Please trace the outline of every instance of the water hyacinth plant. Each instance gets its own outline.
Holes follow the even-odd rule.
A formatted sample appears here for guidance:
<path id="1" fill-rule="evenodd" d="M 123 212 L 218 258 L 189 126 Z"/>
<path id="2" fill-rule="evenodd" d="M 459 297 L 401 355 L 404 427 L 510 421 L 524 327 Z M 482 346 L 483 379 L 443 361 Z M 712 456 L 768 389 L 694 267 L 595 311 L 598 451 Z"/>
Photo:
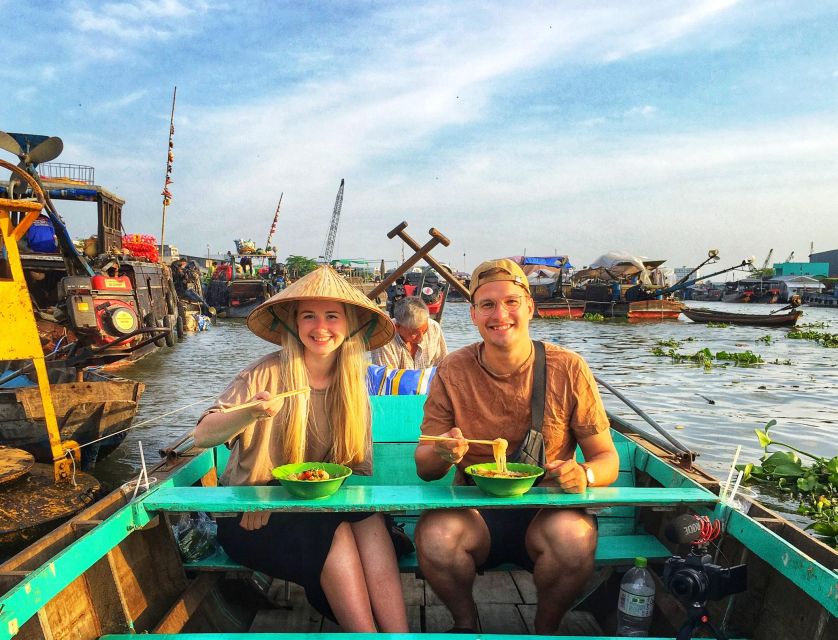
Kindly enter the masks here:
<path id="1" fill-rule="evenodd" d="M 756 429 L 756 434 L 764 453 L 760 464 L 750 463 L 736 466 L 743 474 L 743 481 L 771 485 L 799 500 L 798 513 L 813 520 L 806 528 L 812 531 L 826 543 L 838 549 L 838 456 L 826 458 L 802 450 L 790 444 L 773 439 L 768 431 L 778 423 L 772 419 L 762 430 Z M 768 447 L 781 447 L 787 449 L 768 453 Z M 811 464 L 805 465 L 800 456 L 812 460 Z"/>

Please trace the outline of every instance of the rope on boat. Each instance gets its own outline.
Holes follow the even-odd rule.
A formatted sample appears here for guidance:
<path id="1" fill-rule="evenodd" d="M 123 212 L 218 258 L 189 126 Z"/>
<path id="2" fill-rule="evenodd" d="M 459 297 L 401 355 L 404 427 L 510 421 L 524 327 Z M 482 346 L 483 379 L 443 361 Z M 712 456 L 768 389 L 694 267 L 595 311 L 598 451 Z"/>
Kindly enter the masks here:
<path id="1" fill-rule="evenodd" d="M 160 419 L 174 414 L 198 404 L 206 402 L 215 398 L 217 396 L 213 395 L 199 400 L 179 408 L 132 425 L 122 430 L 118 431 L 112 433 L 84 444 L 78 446 L 78 449 L 85 447 L 110 438 L 133 429 L 156 421 Z M 67 450 L 64 451 L 69 453 Z"/>

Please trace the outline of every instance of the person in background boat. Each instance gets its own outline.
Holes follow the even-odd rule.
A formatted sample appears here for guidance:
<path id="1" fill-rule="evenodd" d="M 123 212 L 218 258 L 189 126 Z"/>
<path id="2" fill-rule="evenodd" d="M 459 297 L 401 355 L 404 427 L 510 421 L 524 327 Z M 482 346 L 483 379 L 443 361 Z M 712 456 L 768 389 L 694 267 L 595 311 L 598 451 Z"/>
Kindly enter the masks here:
<path id="1" fill-rule="evenodd" d="M 448 349 L 439 323 L 429 317 L 427 305 L 418 297 L 404 297 L 396 304 L 394 318 L 396 334 L 393 340 L 370 354 L 373 363 L 396 369 L 420 369 L 435 366 L 447 355 Z"/>
<path id="2" fill-rule="evenodd" d="M 527 279 L 520 266 L 507 258 L 481 263 L 471 278 L 471 318 L 484 340 L 453 352 L 439 365 L 424 408 L 422 434 L 448 436 L 454 440 L 418 446 L 415 455 L 418 476 L 428 481 L 445 476 L 453 464 L 457 466 L 456 482 L 463 483 L 465 466 L 493 460 L 491 447 L 469 444 L 465 438 L 484 439 L 505 438 L 514 453 L 532 426 L 532 402 L 535 346 L 529 336 L 529 323 L 535 311 Z M 417 526 L 416 543 L 421 571 L 454 617 L 454 630 L 465 632 L 476 629 L 477 615 L 472 589 L 476 571 L 511 561 L 532 571 L 538 595 L 535 634 L 554 634 L 566 612 L 593 571 L 597 534 L 595 517 L 574 509 L 510 510 L 502 509 L 425 511 Z M 608 486 L 618 477 L 619 459 L 610 434 L 609 423 L 591 371 L 580 355 L 552 344 L 546 344 L 546 387 L 542 430 L 546 454 L 545 485 L 559 485 L 565 492 L 581 492 L 590 486 Z M 573 459 L 578 442 L 586 461 L 583 467 Z"/>
<path id="3" fill-rule="evenodd" d="M 240 258 L 240 264 L 242 271 L 244 275 L 248 275 L 252 274 L 252 260 L 249 256 L 245 255 Z"/>
<path id="4" fill-rule="evenodd" d="M 371 419 L 365 376 L 367 367 L 363 353 L 390 341 L 395 329 L 387 316 L 330 268 L 324 265 L 261 304 L 248 316 L 247 325 L 257 335 L 283 348 L 263 357 L 241 371 L 198 422 L 194 437 L 198 447 L 212 447 L 226 442 L 232 453 L 221 481 L 225 486 L 271 484 L 273 468 L 290 462 L 327 461 L 350 466 L 355 474 L 370 474 L 372 467 Z M 386 518 L 380 513 L 290 513 L 248 512 L 239 519 L 218 519 L 218 539 L 228 555 L 239 563 L 277 578 L 287 579 L 304 586 L 309 602 L 348 632 L 407 632 L 407 622 L 397 561 Z M 272 401 L 278 393 L 309 387 L 311 392 Z M 259 404 L 225 413 L 219 411 L 255 400 Z"/>

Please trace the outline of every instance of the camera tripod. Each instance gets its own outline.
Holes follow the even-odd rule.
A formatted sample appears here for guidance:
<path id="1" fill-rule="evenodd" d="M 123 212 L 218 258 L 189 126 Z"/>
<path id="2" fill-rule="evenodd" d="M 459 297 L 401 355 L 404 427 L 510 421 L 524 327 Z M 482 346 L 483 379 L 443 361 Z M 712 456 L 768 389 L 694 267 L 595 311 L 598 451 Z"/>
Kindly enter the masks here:
<path id="1" fill-rule="evenodd" d="M 709 629 L 717 640 L 728 640 L 726 635 L 710 621 L 710 615 L 705 604 L 694 602 L 687 606 L 687 619 L 679 630 L 675 640 L 690 640 L 696 630 L 702 627 Z"/>

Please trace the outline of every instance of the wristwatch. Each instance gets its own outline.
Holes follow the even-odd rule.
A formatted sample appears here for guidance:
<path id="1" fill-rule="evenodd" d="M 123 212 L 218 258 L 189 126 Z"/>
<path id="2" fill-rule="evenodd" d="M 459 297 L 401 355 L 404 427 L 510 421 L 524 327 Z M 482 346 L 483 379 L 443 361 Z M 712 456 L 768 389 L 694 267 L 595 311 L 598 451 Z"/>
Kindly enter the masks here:
<path id="1" fill-rule="evenodd" d="M 592 486 L 595 482 L 595 476 L 593 471 L 591 467 L 586 464 L 582 464 L 580 465 L 585 472 L 586 480 L 588 486 Z"/>

